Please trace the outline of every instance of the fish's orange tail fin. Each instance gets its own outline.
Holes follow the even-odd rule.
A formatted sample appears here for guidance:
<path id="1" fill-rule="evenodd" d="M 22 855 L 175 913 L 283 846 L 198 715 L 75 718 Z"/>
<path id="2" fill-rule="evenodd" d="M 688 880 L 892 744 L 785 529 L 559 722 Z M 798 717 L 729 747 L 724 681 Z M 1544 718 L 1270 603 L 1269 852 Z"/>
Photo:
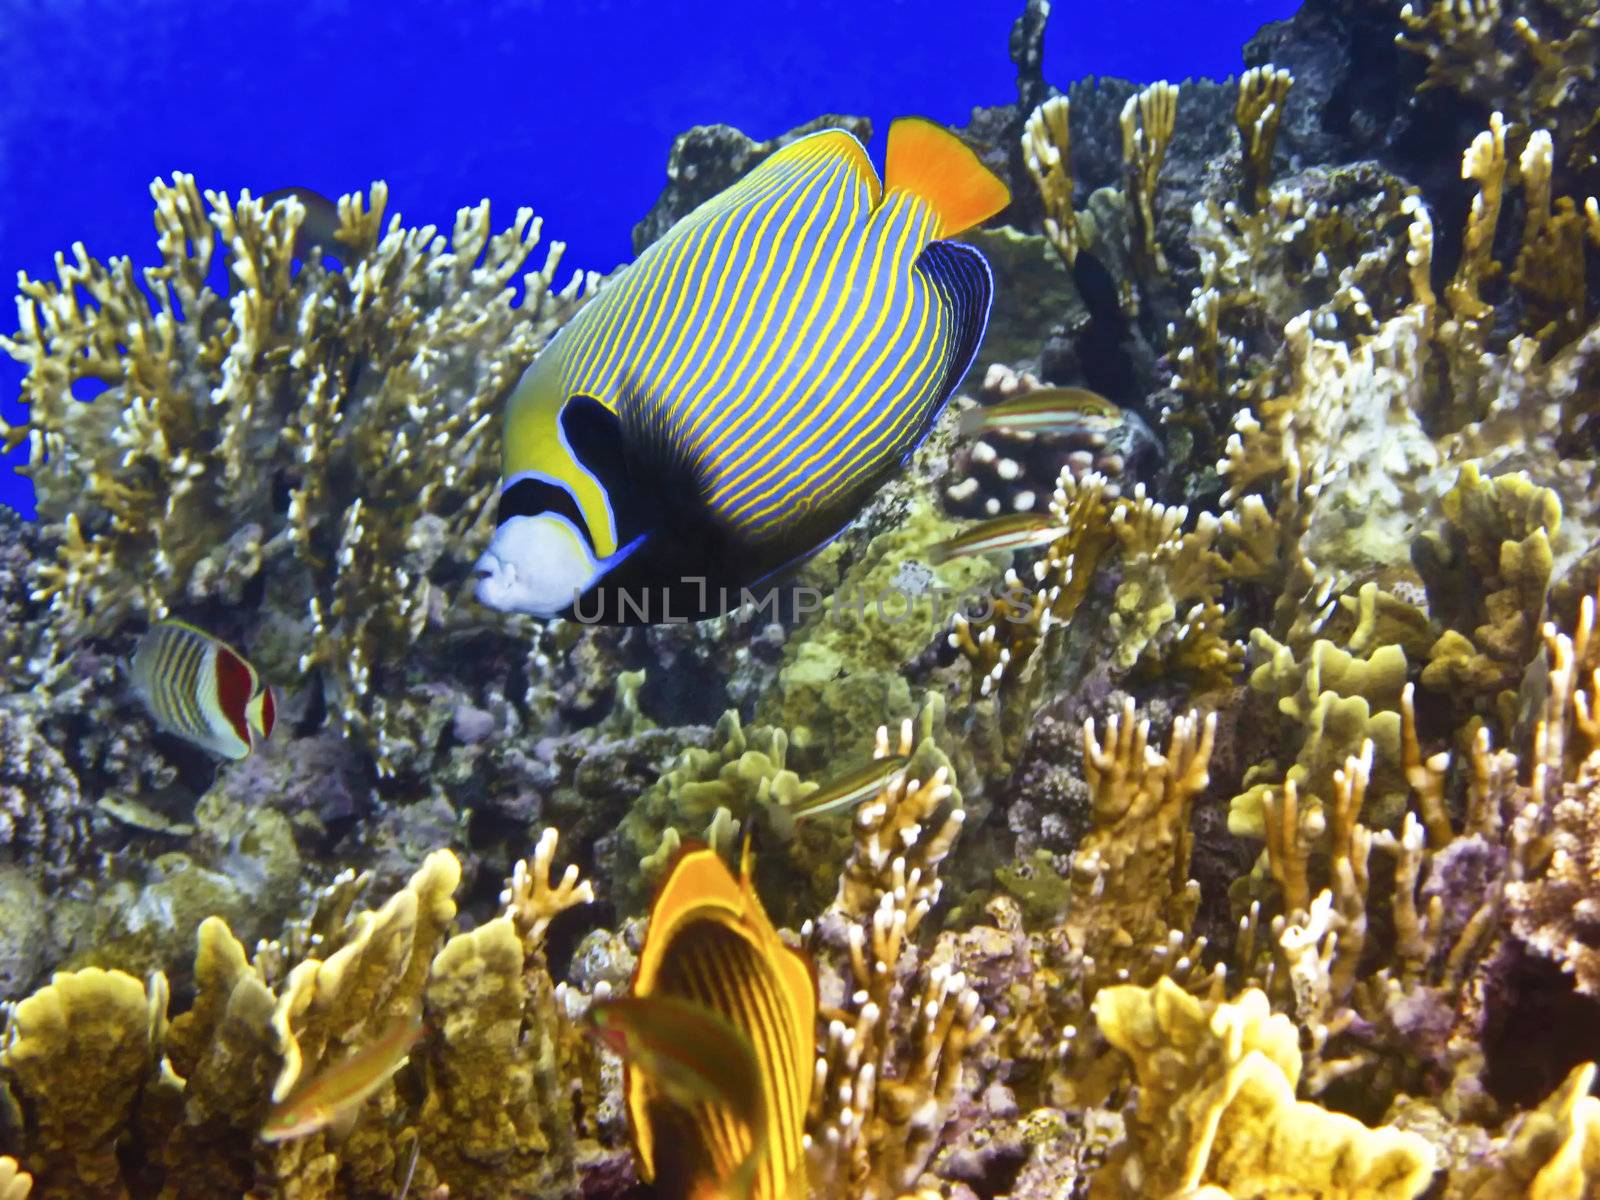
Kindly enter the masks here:
<path id="1" fill-rule="evenodd" d="M 885 191 L 904 190 L 925 199 L 940 220 L 936 239 L 953 237 L 1001 211 L 1010 203 L 1010 193 L 1005 184 L 983 165 L 971 149 L 947 129 L 921 118 L 900 118 L 889 128 L 885 170 Z"/>

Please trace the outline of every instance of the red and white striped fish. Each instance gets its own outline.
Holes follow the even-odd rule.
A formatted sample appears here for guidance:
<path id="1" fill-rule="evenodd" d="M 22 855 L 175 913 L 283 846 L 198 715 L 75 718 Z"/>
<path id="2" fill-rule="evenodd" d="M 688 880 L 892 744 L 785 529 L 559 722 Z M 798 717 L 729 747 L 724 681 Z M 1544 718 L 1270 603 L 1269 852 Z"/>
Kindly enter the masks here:
<path id="1" fill-rule="evenodd" d="M 276 719 L 276 704 L 272 689 L 264 684 L 254 666 L 232 647 L 203 630 L 178 620 L 164 620 L 151 627 L 137 647 L 130 670 L 133 686 L 151 715 L 163 729 L 229 759 L 242 760 L 271 735 Z"/>

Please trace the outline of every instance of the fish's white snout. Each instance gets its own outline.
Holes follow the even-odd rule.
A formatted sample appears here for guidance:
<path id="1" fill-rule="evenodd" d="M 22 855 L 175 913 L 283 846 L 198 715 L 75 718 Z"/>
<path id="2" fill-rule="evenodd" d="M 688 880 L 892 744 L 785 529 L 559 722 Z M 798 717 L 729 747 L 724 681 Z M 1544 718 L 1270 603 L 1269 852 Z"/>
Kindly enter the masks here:
<path id="1" fill-rule="evenodd" d="M 600 567 L 582 535 L 566 518 L 551 514 L 513 517 L 501 525 L 475 567 L 475 596 L 481 604 L 503 611 L 521 612 L 551 618 L 570 607 L 598 576 Z"/>

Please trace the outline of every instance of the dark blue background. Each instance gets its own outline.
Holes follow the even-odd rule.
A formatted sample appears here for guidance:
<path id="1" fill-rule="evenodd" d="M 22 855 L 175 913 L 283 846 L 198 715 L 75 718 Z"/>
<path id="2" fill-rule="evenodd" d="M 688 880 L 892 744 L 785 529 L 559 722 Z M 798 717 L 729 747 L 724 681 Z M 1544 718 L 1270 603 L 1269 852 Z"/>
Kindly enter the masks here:
<path id="1" fill-rule="evenodd" d="M 201 188 L 263 191 L 298 183 L 334 196 L 384 177 L 390 184 L 390 213 L 447 227 L 456 208 L 489 196 L 500 227 L 525 203 L 545 218 L 545 237 L 568 242 L 562 281 L 574 266 L 607 270 L 629 257 L 629 233 L 662 186 L 672 136 L 693 124 L 721 121 L 765 138 L 827 111 L 869 115 L 879 135 L 902 112 L 963 123 L 971 107 L 1015 100 L 1007 36 L 1022 0 L 746 0 L 739 4 L 622 0 L 436 0 L 423 4 L 321 0 L 0 0 L 0 270 L 52 277 L 53 254 L 81 239 L 93 255 L 132 254 L 137 266 L 155 260 L 148 182 L 177 169 L 194 173 Z M 1296 0 L 1056 0 L 1046 43 L 1046 77 L 1060 86 L 1090 72 L 1146 80 L 1237 72 L 1242 45 L 1262 23 L 1292 14 Z M 0 354 L 0 414 L 17 420 L 20 367 Z M 0 466 L 0 500 L 31 513 L 31 485 Z M 10 305 L 3 306 L 0 329 L 15 330 Z"/>

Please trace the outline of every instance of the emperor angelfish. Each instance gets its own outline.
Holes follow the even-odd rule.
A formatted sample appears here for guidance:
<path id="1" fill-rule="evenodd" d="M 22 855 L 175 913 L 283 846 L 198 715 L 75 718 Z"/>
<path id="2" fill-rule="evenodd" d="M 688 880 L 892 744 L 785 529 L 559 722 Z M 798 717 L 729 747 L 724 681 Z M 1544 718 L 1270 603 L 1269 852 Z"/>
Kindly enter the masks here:
<path id="1" fill-rule="evenodd" d="M 152 626 L 138 644 L 129 670 L 133 686 L 149 712 L 164 729 L 228 759 L 242 760 L 270 736 L 276 721 L 276 700 L 253 666 L 232 647 L 207 632 L 177 620 L 164 620 Z"/>
<path id="2" fill-rule="evenodd" d="M 498 528 L 476 568 L 478 600 L 497 609 L 628 625 L 699 618 L 737 607 L 741 592 L 807 557 L 838 533 L 921 442 L 975 357 L 985 330 L 994 286 L 987 263 L 975 248 L 946 240 L 1001 210 L 1009 191 L 954 134 L 921 119 L 901 119 L 890 130 L 883 185 L 860 142 L 844 130 L 825 130 L 785 146 L 737 183 L 691 212 L 622 272 L 552 340 L 521 377 L 507 405 Z"/>

